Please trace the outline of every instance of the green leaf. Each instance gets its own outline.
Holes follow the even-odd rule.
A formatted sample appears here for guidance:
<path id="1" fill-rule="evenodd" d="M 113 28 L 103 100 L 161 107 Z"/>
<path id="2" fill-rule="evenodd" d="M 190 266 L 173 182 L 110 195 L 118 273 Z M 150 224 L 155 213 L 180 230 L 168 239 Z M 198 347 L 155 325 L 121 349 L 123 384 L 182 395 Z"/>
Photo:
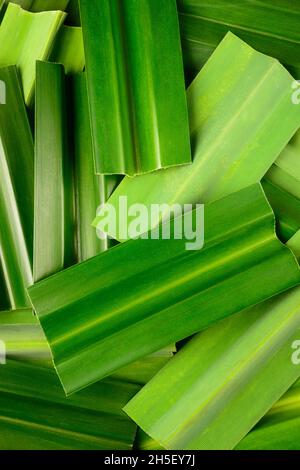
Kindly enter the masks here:
<path id="1" fill-rule="evenodd" d="M 80 13 L 79 8 L 79 4 L 78 0 L 70 0 L 70 1 L 67 8 L 67 14 L 68 12 L 67 20 L 66 20 L 68 24 L 76 26 L 81 26 Z"/>
<path id="2" fill-rule="evenodd" d="M 119 368 L 174 342 L 189 336 L 194 333 L 225 317 L 263 300 L 300 282 L 299 266 L 290 251 L 277 240 L 274 231 L 274 216 L 259 183 L 216 202 L 209 204 L 205 207 L 205 247 L 201 250 L 186 250 L 186 239 L 174 239 L 174 230 L 184 221 L 180 217 L 172 221 L 170 239 L 143 239 L 131 240 L 76 266 L 32 286 L 28 291 L 33 305 L 51 347 L 57 370 L 66 392 L 71 393 L 110 374 Z M 192 214 L 194 226 L 200 209 L 196 209 Z"/>
<path id="3" fill-rule="evenodd" d="M 50 450 L 55 449 L 62 450 L 90 450 L 131 449 L 137 427 L 126 416 L 122 411 L 122 407 L 140 389 L 137 385 L 121 382 L 116 380 L 108 379 L 92 386 L 86 390 L 66 399 L 61 388 L 54 370 L 13 361 L 9 361 L 6 365 L 0 367 L 0 449 L 11 450 Z"/>
<path id="4" fill-rule="evenodd" d="M 141 176 L 134 178 L 125 177 L 108 202 L 115 207 L 119 220 L 119 196 L 127 196 L 128 207 L 138 202 L 149 206 L 154 203 L 167 204 L 208 202 L 219 198 L 259 181 L 281 152 L 300 125 L 300 107 L 291 103 L 293 77 L 275 60 L 259 53 L 229 32 L 187 91 L 190 120 L 190 129 L 194 160 L 192 165 Z"/>
<path id="5" fill-rule="evenodd" d="M 76 74 L 82 72 L 84 68 L 85 64 L 85 58 L 84 54 L 82 30 L 80 27 L 67 26 L 63 25 L 60 29 L 56 38 L 53 50 L 50 56 L 49 61 L 59 63 L 64 65 L 65 70 L 66 74 Z"/>
<path id="6" fill-rule="evenodd" d="M 277 224 L 277 232 L 280 239 L 285 242 L 291 238 L 300 228 L 300 200 L 285 191 L 279 187 L 266 180 L 262 184 L 266 195 L 275 213 Z"/>
<path id="7" fill-rule="evenodd" d="M 46 60 L 50 53 L 57 33 L 65 18 L 66 14 L 60 11 L 43 12 L 38 14 L 33 13 L 22 10 L 20 6 L 15 4 L 9 3 L 4 17 L 0 27 L 0 43 L 4 45 L 0 50 L 0 66 L 17 65 L 20 71 L 26 104 L 31 104 L 33 99 L 35 80 L 35 64 L 36 60 Z M 15 31 L 18 31 L 18 38 L 16 41 Z"/>
<path id="8" fill-rule="evenodd" d="M 298 261 L 300 261 L 300 230 L 298 230 L 288 241 L 286 244 L 293 252 Z"/>
<path id="9" fill-rule="evenodd" d="M 71 118 L 73 125 L 73 147 L 75 158 L 76 188 L 76 198 L 78 238 L 78 253 L 79 261 L 83 261 L 104 251 L 112 245 L 112 241 L 98 238 L 96 232 L 91 224 L 96 214 L 98 206 L 106 201 L 113 191 L 119 182 L 119 177 L 114 175 L 109 176 L 99 175 L 95 175 L 92 149 L 91 132 L 89 117 L 85 73 L 72 78 L 71 91 L 73 106 Z"/>
<path id="10" fill-rule="evenodd" d="M 182 39 L 183 54 L 186 67 L 198 71 L 204 64 L 229 30 L 261 52 L 274 57 L 278 59 L 296 75 L 300 73 L 300 34 L 299 30 L 300 8 L 299 3 L 292 0 L 260 0 L 256 1 L 250 0 L 216 0 L 212 1 L 202 0 L 178 0 L 178 5 Z"/>
<path id="11" fill-rule="evenodd" d="M 36 73 L 36 125 L 35 148 L 35 196 L 34 219 L 34 280 L 36 281 L 48 276 L 72 264 L 75 258 L 74 251 L 74 197 L 72 161 L 67 142 L 66 101 L 64 75 L 64 69 L 62 65 L 43 62 L 38 61 Z"/>
<path id="12" fill-rule="evenodd" d="M 127 0 L 123 2 L 116 0 L 79 0 L 86 58 L 87 79 L 96 173 L 104 174 L 124 174 L 133 175 L 152 171 L 157 169 L 191 162 L 187 114 L 178 20 L 175 0 L 164 1 L 158 0 Z"/>
<path id="13" fill-rule="evenodd" d="M 27 116 L 21 88 L 16 67 L 15 66 L 0 69 L 0 80 L 5 84 L 6 104 L 0 104 L 0 218 L 1 222 L 0 241 L 0 257 L 4 273 L 8 295 L 12 308 L 25 308 L 29 303 L 25 288 L 32 284 L 33 212 L 34 153 L 32 136 Z"/>
<path id="14" fill-rule="evenodd" d="M 292 342 L 300 337 L 300 289 L 297 287 L 282 295 L 231 317 L 221 322 L 192 339 L 142 390 L 124 409 L 130 416 L 148 434 L 167 449 L 232 449 L 249 431 L 300 375 L 300 368 L 292 363 Z"/>
<path id="15" fill-rule="evenodd" d="M 236 450 L 300 450 L 300 417 L 299 413 L 300 395 L 300 381 L 298 380 L 289 390 L 271 409 L 266 415 L 244 439 L 237 446 Z"/>

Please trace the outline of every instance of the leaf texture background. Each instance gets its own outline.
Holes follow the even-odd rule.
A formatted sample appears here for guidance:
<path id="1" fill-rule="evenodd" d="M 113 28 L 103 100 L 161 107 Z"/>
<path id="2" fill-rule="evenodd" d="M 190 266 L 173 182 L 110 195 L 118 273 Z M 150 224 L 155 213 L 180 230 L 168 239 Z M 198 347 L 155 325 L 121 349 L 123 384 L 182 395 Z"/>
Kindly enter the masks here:
<path id="1" fill-rule="evenodd" d="M 164 1 L 156 0 L 127 0 L 123 2 L 116 0 L 101 0 L 93 3 L 92 9 L 90 0 L 80 0 L 80 9 L 84 41 L 89 101 L 96 173 L 105 174 L 126 174 L 132 176 L 136 174 L 149 172 L 157 169 L 191 162 L 191 156 L 188 131 L 188 120 L 181 53 L 178 21 L 175 0 Z"/>

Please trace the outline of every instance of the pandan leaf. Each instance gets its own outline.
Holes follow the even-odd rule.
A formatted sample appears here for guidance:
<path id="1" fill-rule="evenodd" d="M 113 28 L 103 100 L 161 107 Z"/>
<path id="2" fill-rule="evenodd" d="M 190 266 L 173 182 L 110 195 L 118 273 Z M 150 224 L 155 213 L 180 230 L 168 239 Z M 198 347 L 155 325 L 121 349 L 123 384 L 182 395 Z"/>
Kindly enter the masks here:
<path id="1" fill-rule="evenodd" d="M 133 175 L 152 171 L 157 169 L 191 162 L 191 157 L 188 130 L 188 121 L 180 43 L 178 19 L 175 0 L 127 0 L 123 2 L 116 0 L 79 0 L 86 59 L 87 80 L 96 172 L 102 174 L 124 174 Z"/>
<path id="2" fill-rule="evenodd" d="M 49 56 L 57 34 L 65 18 L 66 14 L 60 11 L 43 12 L 38 14 L 29 12 L 24 10 L 18 5 L 9 3 L 4 17 L 0 27 L 0 42 L 3 46 L 0 50 L 0 66 L 17 65 L 20 71 L 25 99 L 27 105 L 32 103 L 34 94 L 35 76 L 35 64 L 36 60 L 46 60 Z M 18 31 L 17 41 L 15 31 Z"/>
<path id="3" fill-rule="evenodd" d="M 300 230 L 298 230 L 288 241 L 286 244 L 293 252 L 298 261 L 300 261 Z"/>
<path id="4" fill-rule="evenodd" d="M 239 442 L 300 375 L 300 367 L 292 363 L 293 343 L 300 336 L 300 289 L 298 287 L 281 295 L 226 319 L 192 339 L 141 391 L 125 408 L 129 416 L 148 434 L 166 449 L 233 449 Z"/>
<path id="5" fill-rule="evenodd" d="M 15 361 L 8 361 L 6 365 L 0 367 L 0 449 L 11 450 L 90 450 L 131 449 L 137 427 L 126 416 L 122 411 L 122 407 L 140 388 L 136 385 L 110 379 L 100 382 L 86 390 L 66 399 L 61 388 L 54 370 L 39 367 Z"/>
<path id="6" fill-rule="evenodd" d="M 112 244 L 109 240 L 99 238 L 91 224 L 97 212 L 97 208 L 107 200 L 119 182 L 119 177 L 114 175 L 108 176 L 100 175 L 96 175 L 94 171 L 94 165 L 92 149 L 91 132 L 89 117 L 85 74 L 80 74 L 72 79 L 71 92 L 73 106 L 71 119 L 72 119 L 74 131 L 73 138 L 73 148 L 75 156 L 76 190 L 77 225 L 78 233 L 77 237 L 78 241 L 78 253 L 79 261 L 83 261 L 104 251 Z"/>
<path id="7" fill-rule="evenodd" d="M 300 61 L 299 57 L 300 45 L 299 21 L 300 17 L 300 4 L 291 0 L 245 0 L 241 1 L 237 0 L 178 0 L 178 5 L 182 39 L 183 54 L 186 67 L 198 71 L 202 67 L 229 30 L 261 52 L 272 56 L 278 59 L 296 75 L 300 73 Z"/>
<path id="8" fill-rule="evenodd" d="M 135 177 L 134 179 L 125 177 L 108 202 L 115 207 L 119 219 L 119 196 L 127 196 L 128 207 L 138 202 L 149 206 L 154 203 L 179 204 L 208 202 L 219 198 L 259 181 L 279 155 L 300 125 L 300 106 L 292 104 L 292 78 L 284 68 L 275 60 L 257 52 L 229 32 L 189 88 L 187 94 L 190 119 L 190 129 L 194 160 L 192 165 Z"/>
<path id="9" fill-rule="evenodd" d="M 177 240 L 173 238 L 176 227 L 182 218 L 173 219 L 169 240 L 161 239 L 143 239 L 131 240 L 76 266 L 32 286 L 28 290 L 30 298 L 50 345 L 58 373 L 67 393 L 73 392 L 112 373 L 116 370 L 175 341 L 182 339 L 225 317 L 263 300 L 300 282 L 299 267 L 292 253 L 277 240 L 274 231 L 274 216 L 259 183 L 216 202 L 209 204 L 205 207 L 205 247 L 201 250 L 186 251 L 186 239 Z M 191 213 L 195 222 L 199 208 Z"/>
<path id="10" fill-rule="evenodd" d="M 5 104 L 0 104 L 0 218 L 1 222 L 0 239 L 0 257 L 9 298 L 12 308 L 23 308 L 30 305 L 25 288 L 32 284 L 33 214 L 34 151 L 31 131 L 27 116 L 21 88 L 16 67 L 0 68 L 0 81 L 4 84 L 5 98 Z"/>
<path id="11" fill-rule="evenodd" d="M 275 213 L 277 224 L 277 230 L 281 240 L 285 242 L 291 238 L 300 227 L 300 166 L 299 162 L 300 148 L 300 132 L 298 131 L 283 151 L 264 177 L 263 186 L 270 203 Z"/>
<path id="12" fill-rule="evenodd" d="M 277 224 L 277 232 L 280 239 L 285 242 L 291 238 L 300 228 L 300 199 L 299 199 L 272 183 L 268 180 L 264 180 L 262 184 L 266 195 L 275 213 Z"/>
<path id="13" fill-rule="evenodd" d="M 37 317 L 33 313 L 31 309 L 25 310 L 0 312 L 0 340 L 5 342 L 6 356 L 9 359 L 19 360 L 23 362 L 31 362 L 46 367 L 52 367 L 51 353 L 42 329 L 39 324 Z"/>
<path id="14" fill-rule="evenodd" d="M 63 25 L 60 29 L 58 33 L 57 37 L 55 41 L 54 47 L 49 59 L 52 62 L 63 64 L 65 69 L 66 74 L 75 74 L 79 73 L 83 71 L 85 65 L 85 61 L 83 43 L 82 29 L 79 27 L 67 26 Z"/>
<path id="15" fill-rule="evenodd" d="M 75 258 L 74 249 L 75 244 L 74 237 L 74 197 L 72 161 L 67 142 L 66 103 L 64 69 L 62 65 L 55 64 L 38 61 L 36 73 L 36 125 L 35 148 L 35 192 L 34 223 L 34 280 L 36 281 L 48 276 L 72 264 Z"/>
<path id="16" fill-rule="evenodd" d="M 270 410 L 246 437 L 240 442 L 236 448 L 238 450 L 300 450 L 300 417 L 299 413 L 300 399 L 300 381 L 298 380 Z"/>

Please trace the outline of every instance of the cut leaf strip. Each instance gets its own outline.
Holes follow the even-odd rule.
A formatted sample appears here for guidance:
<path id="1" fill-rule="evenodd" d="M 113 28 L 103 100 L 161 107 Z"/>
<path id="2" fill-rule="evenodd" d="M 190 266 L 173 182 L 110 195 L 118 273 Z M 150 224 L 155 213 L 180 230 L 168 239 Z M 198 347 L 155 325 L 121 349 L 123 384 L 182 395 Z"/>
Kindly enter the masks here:
<path id="1" fill-rule="evenodd" d="M 178 19 L 175 0 L 164 1 L 158 0 L 102 0 L 98 1 L 80 0 L 80 9 L 84 41 L 90 111 L 96 172 L 102 174 L 126 174 L 132 176 L 136 174 L 149 172 L 157 169 L 191 162 L 191 156 L 188 129 L 188 121 L 180 43 Z"/>
<path id="2" fill-rule="evenodd" d="M 48 276 L 70 265 L 74 260 L 74 196 L 72 163 L 67 143 L 66 104 L 64 74 L 64 69 L 62 65 L 37 61 L 36 107 L 35 171 L 35 207 L 34 230 L 34 280 L 36 281 Z"/>
<path id="3" fill-rule="evenodd" d="M 181 218 L 173 220 L 170 240 L 144 239 L 131 240 L 102 254 L 32 286 L 29 290 L 30 297 L 50 345 L 58 373 L 67 393 L 73 392 L 112 373 L 119 368 L 174 342 L 184 338 L 235 312 L 261 301 L 300 282 L 299 266 L 291 252 L 279 242 L 274 233 L 274 218 L 260 185 L 254 185 L 205 207 L 205 246 L 203 250 L 186 251 L 186 240 L 173 239 L 175 226 Z M 195 224 L 198 209 L 192 212 Z"/>

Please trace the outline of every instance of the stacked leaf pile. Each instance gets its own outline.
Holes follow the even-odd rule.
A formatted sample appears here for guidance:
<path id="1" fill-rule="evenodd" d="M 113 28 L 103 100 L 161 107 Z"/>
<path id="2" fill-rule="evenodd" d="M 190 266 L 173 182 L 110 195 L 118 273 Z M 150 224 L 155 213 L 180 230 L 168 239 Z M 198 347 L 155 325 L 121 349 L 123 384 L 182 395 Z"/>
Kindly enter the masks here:
<path id="1" fill-rule="evenodd" d="M 300 449 L 300 114 L 300 35 L 299 31 L 300 9 L 293 0 L 213 0 L 33 0 L 0 1 L 0 365 L 0 449 Z M 122 213 L 120 201 L 126 199 L 129 208 L 139 204 L 150 211 L 153 204 L 191 205 L 190 220 L 195 227 L 200 210 L 197 204 L 204 204 L 204 247 L 187 250 L 188 236 L 175 237 L 176 225 L 184 223 L 184 214 L 170 221 L 170 237 L 131 237 L 125 229 L 130 223 L 130 213 Z M 105 239 L 96 230 L 103 210 L 114 208 L 116 226 L 107 226 Z M 165 222 L 159 219 L 158 234 Z M 157 230 L 154 220 L 149 230 Z"/>

